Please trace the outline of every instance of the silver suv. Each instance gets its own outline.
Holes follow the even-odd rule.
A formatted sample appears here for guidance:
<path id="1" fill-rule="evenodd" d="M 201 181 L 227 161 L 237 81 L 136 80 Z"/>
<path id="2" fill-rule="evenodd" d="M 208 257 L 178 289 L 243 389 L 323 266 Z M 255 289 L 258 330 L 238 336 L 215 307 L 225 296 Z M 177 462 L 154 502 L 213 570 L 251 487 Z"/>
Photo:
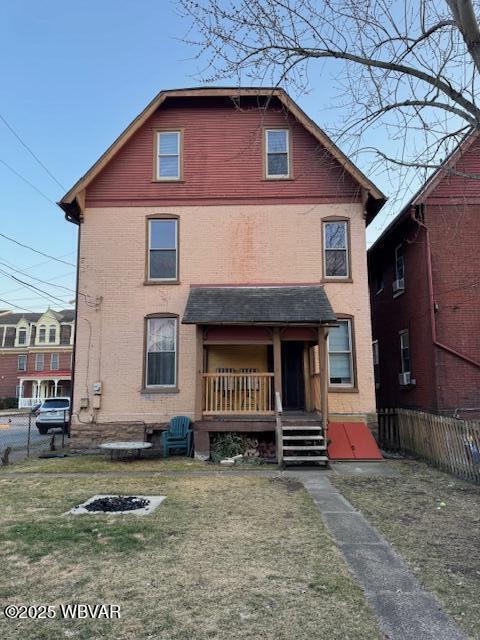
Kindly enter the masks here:
<path id="1" fill-rule="evenodd" d="M 54 398 L 48 398 L 43 401 L 38 411 L 36 423 L 39 433 L 43 435 L 47 433 L 50 428 L 57 427 L 61 427 L 66 430 L 69 420 L 70 402 L 70 398 L 66 397 L 58 397 Z"/>

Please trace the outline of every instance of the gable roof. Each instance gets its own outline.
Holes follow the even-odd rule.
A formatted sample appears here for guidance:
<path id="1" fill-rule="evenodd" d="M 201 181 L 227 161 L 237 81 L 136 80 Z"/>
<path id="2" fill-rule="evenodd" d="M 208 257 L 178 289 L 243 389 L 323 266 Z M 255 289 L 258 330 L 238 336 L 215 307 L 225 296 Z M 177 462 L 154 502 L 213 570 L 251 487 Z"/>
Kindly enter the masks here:
<path id="1" fill-rule="evenodd" d="M 160 91 L 157 95 L 145 108 L 127 127 L 105 152 L 62 198 L 58 203 L 65 213 L 66 220 L 79 224 L 80 210 L 77 198 L 133 135 L 162 104 L 168 98 L 203 97 L 228 97 L 235 98 L 247 96 L 256 96 L 269 98 L 276 97 L 310 133 L 324 146 L 339 163 L 368 193 L 367 207 L 367 224 L 372 220 L 386 201 L 386 197 L 334 143 L 327 135 L 290 97 L 283 89 L 254 87 L 249 88 L 229 87 L 209 87 L 207 88 L 192 88 L 176 89 Z"/>
<path id="2" fill-rule="evenodd" d="M 46 312 L 29 312 L 25 313 L 19 312 L 20 313 L 6 311 L 0 317 L 0 325 L 16 325 L 23 319 L 27 322 L 37 322 Z M 69 323 L 74 321 L 75 317 L 75 309 L 65 309 L 58 312 L 51 310 L 60 323 Z"/>
<path id="3" fill-rule="evenodd" d="M 469 149 L 478 136 L 478 130 L 470 130 L 458 145 L 432 173 L 407 203 L 388 225 L 368 250 L 369 253 L 380 244 L 385 238 L 390 233 L 408 217 L 412 208 L 425 202 L 448 172 L 448 170 L 454 168 L 456 164 Z"/>

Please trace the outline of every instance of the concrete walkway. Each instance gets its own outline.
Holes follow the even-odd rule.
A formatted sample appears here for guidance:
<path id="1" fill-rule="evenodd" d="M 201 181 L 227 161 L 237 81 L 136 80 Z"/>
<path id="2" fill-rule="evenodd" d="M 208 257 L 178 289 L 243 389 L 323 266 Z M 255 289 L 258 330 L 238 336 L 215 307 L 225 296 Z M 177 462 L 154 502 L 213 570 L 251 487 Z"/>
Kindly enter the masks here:
<path id="1" fill-rule="evenodd" d="M 329 481 L 327 475 L 316 471 L 292 471 L 284 473 L 301 481 L 314 500 L 319 509 L 323 520 L 344 557 L 351 571 L 364 591 L 368 602 L 379 620 L 380 628 L 389 640 L 466 640 L 466 637 L 450 617 L 441 610 L 438 602 L 432 595 L 424 591 L 400 557 L 359 512 L 355 511 L 353 507 Z"/>

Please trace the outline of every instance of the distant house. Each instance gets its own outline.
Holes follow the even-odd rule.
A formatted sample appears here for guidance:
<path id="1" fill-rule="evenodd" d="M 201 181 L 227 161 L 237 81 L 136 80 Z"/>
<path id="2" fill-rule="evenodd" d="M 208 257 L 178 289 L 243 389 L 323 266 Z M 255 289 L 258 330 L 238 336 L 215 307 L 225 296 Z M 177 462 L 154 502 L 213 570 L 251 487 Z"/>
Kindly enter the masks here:
<path id="1" fill-rule="evenodd" d="M 143 437 L 144 428 L 167 422 L 173 415 L 187 415 L 194 421 L 195 451 L 208 456 L 210 433 L 222 431 L 275 431 L 275 392 L 279 393 L 286 411 L 315 413 L 317 421 L 335 418 L 360 423 L 374 420 L 375 409 L 365 235 L 365 227 L 384 203 L 384 195 L 348 160 L 317 125 L 280 89 L 209 88 L 162 91 L 60 202 L 68 220 L 80 226 L 78 323 L 72 435 L 73 446 L 88 446 L 105 440 Z"/>
<path id="2" fill-rule="evenodd" d="M 66 309 L 58 312 L 48 308 L 44 313 L 15 313 L 7 310 L 0 313 L 0 398 L 17 398 L 19 408 L 29 407 L 46 397 L 71 395 L 71 372 L 74 330 L 74 309 Z"/>
<path id="3" fill-rule="evenodd" d="M 372 314 L 374 360 L 378 406 L 411 408 L 451 415 L 456 412 L 466 417 L 480 411 L 480 180 L 470 179 L 467 175 L 480 174 L 480 139 L 471 134 L 440 169 L 436 171 L 369 250 L 369 273 Z"/>

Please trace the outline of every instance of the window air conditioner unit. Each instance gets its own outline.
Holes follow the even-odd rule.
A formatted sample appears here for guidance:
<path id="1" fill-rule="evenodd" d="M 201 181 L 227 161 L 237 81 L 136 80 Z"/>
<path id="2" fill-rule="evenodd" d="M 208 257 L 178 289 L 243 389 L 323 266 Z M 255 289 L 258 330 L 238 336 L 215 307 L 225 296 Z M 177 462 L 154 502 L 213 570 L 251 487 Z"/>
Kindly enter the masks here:
<path id="1" fill-rule="evenodd" d="M 399 278 L 401 279 L 394 280 L 392 285 L 393 291 L 394 294 L 399 292 L 404 291 L 405 287 L 404 278 Z"/>
<path id="2" fill-rule="evenodd" d="M 402 386 L 406 386 L 410 384 L 411 384 L 411 373 L 409 372 L 404 372 L 399 374 L 399 384 Z"/>

